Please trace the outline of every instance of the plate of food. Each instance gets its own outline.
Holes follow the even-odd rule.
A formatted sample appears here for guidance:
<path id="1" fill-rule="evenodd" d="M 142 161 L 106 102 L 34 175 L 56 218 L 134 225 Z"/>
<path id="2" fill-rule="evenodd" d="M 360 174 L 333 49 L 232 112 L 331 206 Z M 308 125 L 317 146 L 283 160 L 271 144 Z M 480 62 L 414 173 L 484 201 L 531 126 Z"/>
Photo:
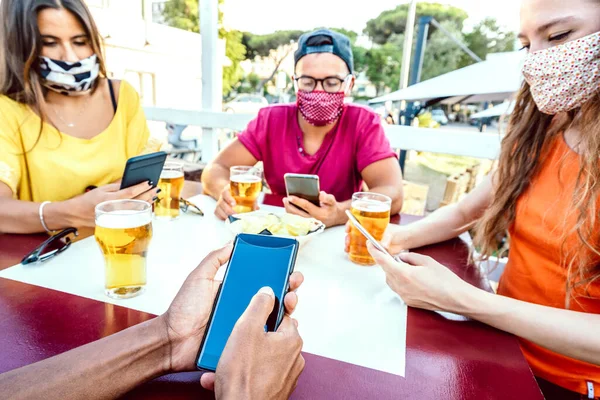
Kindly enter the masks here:
<path id="1" fill-rule="evenodd" d="M 305 244 L 315 236 L 321 233 L 325 230 L 325 225 L 319 220 L 312 218 L 307 218 L 287 213 L 277 214 L 257 211 L 247 213 L 232 215 L 226 222 L 229 229 L 235 236 L 240 233 L 263 234 L 297 239 L 301 245 Z"/>

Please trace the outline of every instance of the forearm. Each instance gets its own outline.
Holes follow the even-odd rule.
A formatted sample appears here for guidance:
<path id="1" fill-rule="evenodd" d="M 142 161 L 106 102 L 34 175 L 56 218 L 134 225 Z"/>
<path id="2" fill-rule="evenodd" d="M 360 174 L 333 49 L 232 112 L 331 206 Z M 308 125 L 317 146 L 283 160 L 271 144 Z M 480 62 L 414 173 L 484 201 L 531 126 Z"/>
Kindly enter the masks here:
<path id="1" fill-rule="evenodd" d="M 170 365 L 168 343 L 165 326 L 159 317 L 93 343 L 86 345 L 52 358 L 15 370 L 0 375 L 0 393 L 10 393 L 12 399 L 107 399 L 117 398 L 142 383 L 168 372 Z"/>
<path id="2" fill-rule="evenodd" d="M 457 204 L 451 204 L 437 210 L 425 218 L 411 224 L 399 227 L 397 234 L 402 236 L 401 241 L 406 249 L 411 249 L 420 247 L 449 240 L 458 236 L 469 229 L 474 225 L 475 221 L 468 221 L 460 211 Z"/>
<path id="3" fill-rule="evenodd" d="M 45 232 L 40 220 L 39 213 L 40 203 L 17 200 L 10 198 L 0 198 L 0 233 L 6 233 L 25 234 Z M 44 208 L 43 213 L 45 222 L 47 227 L 52 230 L 58 230 L 73 226 L 73 219 L 70 213 L 68 204 L 65 202 L 48 203 Z"/>
<path id="4" fill-rule="evenodd" d="M 202 175 L 202 179 L 203 189 L 206 194 L 218 200 L 224 188 L 229 182 L 230 177 L 230 173 L 229 169 L 221 165 L 216 163 L 212 163 L 205 169 Z"/>
<path id="5" fill-rule="evenodd" d="M 457 312 L 530 341 L 557 353 L 600 366 L 600 315 L 573 311 L 543 306 L 489 293 L 481 290 L 476 290 L 471 293 L 465 303 L 465 309 Z"/>

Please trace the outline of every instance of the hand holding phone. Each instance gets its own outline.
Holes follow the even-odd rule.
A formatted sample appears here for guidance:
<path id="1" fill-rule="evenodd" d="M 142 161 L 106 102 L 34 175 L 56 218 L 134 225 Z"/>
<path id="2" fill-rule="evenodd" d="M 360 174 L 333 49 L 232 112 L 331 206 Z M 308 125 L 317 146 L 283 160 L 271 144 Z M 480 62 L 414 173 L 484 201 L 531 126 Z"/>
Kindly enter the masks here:
<path id="1" fill-rule="evenodd" d="M 320 183 L 318 175 L 298 174 L 287 173 L 284 176 L 286 187 L 287 196 L 293 196 L 304 199 L 310 202 L 314 205 L 318 207 L 320 206 L 320 202 L 319 198 L 320 194 Z"/>
<path id="2" fill-rule="evenodd" d="M 123 175 L 120 188 L 125 189 L 139 184 L 145 182 L 150 182 L 152 187 L 156 187 L 158 183 L 167 155 L 165 152 L 155 152 L 157 153 L 147 154 L 130 158 L 127 162 Z"/>
<path id="3" fill-rule="evenodd" d="M 298 242 L 294 239 L 257 235 L 241 234 L 236 237 L 232 254 L 221 286 L 217 294 L 207 328 L 199 350 L 196 362 L 197 369 L 208 371 L 215 371 L 222 353 L 236 323 L 242 315 L 253 297 L 261 287 L 269 286 L 275 294 L 275 301 L 269 316 L 263 325 L 263 331 L 276 331 L 283 318 L 284 314 L 284 299 L 289 287 L 289 279 L 295 264 L 298 248 Z"/>
<path id="4" fill-rule="evenodd" d="M 214 386 L 215 375 L 211 373 L 202 374 L 201 381 L 202 386 L 209 389 L 214 389 L 218 399 L 225 393 L 234 398 L 246 397 L 259 399 L 270 398 L 273 393 L 280 393 L 282 398 L 288 398 L 295 387 L 299 376 L 304 366 L 304 360 L 301 354 L 302 342 L 295 323 L 289 316 L 285 316 L 276 332 L 269 332 L 265 334 L 264 327 L 275 305 L 275 296 L 269 286 L 261 289 L 251 300 L 249 305 L 236 323 L 219 362 L 217 372 L 220 377 L 220 382 L 226 382 L 227 387 Z M 254 383 L 249 387 L 245 384 L 248 379 Z"/>

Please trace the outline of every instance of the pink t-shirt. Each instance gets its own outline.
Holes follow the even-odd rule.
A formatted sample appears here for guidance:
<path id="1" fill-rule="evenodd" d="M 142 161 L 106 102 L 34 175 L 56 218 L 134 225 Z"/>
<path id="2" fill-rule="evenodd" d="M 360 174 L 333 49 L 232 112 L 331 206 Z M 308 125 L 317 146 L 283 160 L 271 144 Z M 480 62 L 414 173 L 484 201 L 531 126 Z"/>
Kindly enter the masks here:
<path id="1" fill-rule="evenodd" d="M 339 202 L 351 199 L 353 193 L 360 191 L 362 183 L 361 172 L 372 163 L 397 156 L 391 148 L 377 114 L 367 108 L 347 103 L 337 124 L 326 136 L 319 150 L 312 156 L 299 152 L 303 145 L 303 135 L 298 123 L 297 108 L 296 104 L 283 104 L 268 107 L 261 110 L 258 115 L 238 137 L 239 141 L 245 146 L 256 159 L 264 163 L 265 178 L 273 193 L 285 196 L 286 192 L 284 177 L 285 173 L 314 174 L 319 176 L 321 190 L 334 195 Z"/>

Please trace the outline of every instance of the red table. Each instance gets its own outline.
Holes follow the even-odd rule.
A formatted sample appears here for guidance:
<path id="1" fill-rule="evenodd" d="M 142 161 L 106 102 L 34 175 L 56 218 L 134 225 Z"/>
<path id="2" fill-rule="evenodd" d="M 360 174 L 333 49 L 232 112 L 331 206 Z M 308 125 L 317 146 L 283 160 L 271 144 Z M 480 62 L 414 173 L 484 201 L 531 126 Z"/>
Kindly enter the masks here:
<path id="1" fill-rule="evenodd" d="M 476 399 L 539 399 L 543 398 L 515 337 L 477 322 L 457 322 L 449 321 L 434 313 L 410 308 L 408 314 L 406 365 L 405 378 L 305 353 L 306 366 L 292 398 L 297 399 Z M 154 317 L 148 314 L 56 291 L 4 279 L 0 280 L 0 373 L 32 363 L 106 336 Z M 165 376 L 148 383 L 129 394 L 126 398 L 163 399 L 185 399 L 212 398 L 212 394 L 202 390 L 199 384 L 199 373 L 192 372 Z M 458 239 L 421 249 L 421 253 L 432 256 L 469 282 L 489 291 L 489 287 L 476 268 L 467 267 L 467 249 L 463 242 Z M 12 266 L 44 239 L 47 235 L 0 235 L 0 270 Z M 188 196 L 198 192 L 198 186 L 186 182 Z M 401 216 L 401 224 L 414 221 L 417 217 Z M 278 205 L 279 198 L 267 198 L 266 203 Z M 365 345 L 369 344 L 369 338 L 365 338 Z"/>

